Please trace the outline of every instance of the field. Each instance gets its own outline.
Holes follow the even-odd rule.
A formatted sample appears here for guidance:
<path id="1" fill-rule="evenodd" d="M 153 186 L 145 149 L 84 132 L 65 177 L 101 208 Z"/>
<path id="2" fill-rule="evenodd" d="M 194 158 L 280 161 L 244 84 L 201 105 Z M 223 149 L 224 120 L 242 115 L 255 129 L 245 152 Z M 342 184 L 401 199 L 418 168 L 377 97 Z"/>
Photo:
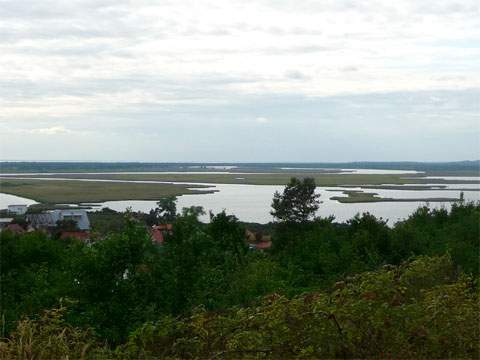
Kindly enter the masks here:
<path id="1" fill-rule="evenodd" d="M 34 178 L 46 178 L 83 179 L 120 180 L 131 181 L 154 181 L 196 183 L 235 184 L 266 185 L 284 185 L 288 183 L 291 177 L 313 177 L 318 186 L 362 186 L 391 184 L 392 185 L 415 184 L 462 184 L 469 183 L 473 185 L 480 183 L 480 180 L 460 181 L 456 180 L 432 179 L 424 179 L 420 176 L 399 174 L 356 174 L 346 173 L 338 174 L 311 172 L 284 172 L 282 173 L 198 173 L 193 174 L 189 173 L 179 173 L 171 174 L 167 173 L 147 174 L 140 173 L 136 174 L 79 174 L 31 175 Z M 28 178 L 29 175 L 22 175 L 22 178 Z"/>
<path id="2" fill-rule="evenodd" d="M 212 192 L 204 189 L 208 184 L 286 185 L 292 177 L 313 177 L 319 187 L 345 187 L 344 196 L 338 196 L 333 199 L 345 203 L 380 202 L 385 201 L 453 201 L 446 197 L 415 199 L 401 199 L 381 198 L 374 193 L 374 189 L 407 190 L 446 190 L 448 184 L 469 184 L 468 189 L 451 187 L 447 190 L 465 191 L 479 191 L 480 177 L 475 180 L 427 179 L 424 176 L 466 176 L 479 175 L 473 170 L 428 170 L 423 174 L 359 174 L 350 172 L 332 173 L 335 169 L 321 170 L 309 169 L 281 170 L 270 165 L 249 164 L 228 172 L 221 170 L 214 171 L 205 167 L 190 169 L 190 173 L 185 171 L 186 167 L 175 164 L 159 164 L 163 170 L 173 172 L 153 173 L 88 173 L 36 174 L 10 175 L 4 174 L 0 180 L 0 192 L 26 197 L 44 203 L 65 203 L 98 202 L 117 200 L 156 200 L 162 197 L 173 195 L 178 196 L 185 194 L 198 194 Z M 136 183 L 136 181 L 176 182 L 176 184 Z M 86 168 L 84 164 L 80 169 L 96 172 L 98 167 Z M 64 169 L 55 164 L 55 168 L 43 168 L 43 171 Z M 348 187 L 360 187 L 366 191 L 353 191 Z M 105 182 L 105 180 L 115 180 L 124 181 L 123 183 Z M 143 165 L 145 170 L 157 169 Z M 105 169 L 113 171 L 113 166 Z M 133 166 L 123 170 L 131 170 Z M 75 181 L 81 179 L 90 181 Z M 433 188 L 430 184 L 437 184 Z M 4 167 L 1 172 L 6 172 Z"/>
<path id="3" fill-rule="evenodd" d="M 90 182 L 51 180 L 19 180 L 9 179 L 0 181 L 0 191 L 4 193 L 20 196 L 32 199 L 38 202 L 47 203 L 69 203 L 98 202 L 120 200 L 157 200 L 160 198 L 168 196 L 178 196 L 184 194 L 199 194 L 212 192 L 204 190 L 199 186 L 192 186 L 172 184 L 115 183 L 99 182 Z"/>
<path id="4" fill-rule="evenodd" d="M 382 198 L 377 195 L 379 194 L 353 190 L 347 190 L 342 193 L 347 196 L 337 196 L 331 197 L 332 200 L 336 200 L 342 203 L 360 203 L 383 202 L 414 202 L 418 201 L 425 202 L 448 202 L 457 201 L 457 199 L 447 198 L 418 198 L 412 199 L 404 198 L 400 199 L 390 198 Z"/>

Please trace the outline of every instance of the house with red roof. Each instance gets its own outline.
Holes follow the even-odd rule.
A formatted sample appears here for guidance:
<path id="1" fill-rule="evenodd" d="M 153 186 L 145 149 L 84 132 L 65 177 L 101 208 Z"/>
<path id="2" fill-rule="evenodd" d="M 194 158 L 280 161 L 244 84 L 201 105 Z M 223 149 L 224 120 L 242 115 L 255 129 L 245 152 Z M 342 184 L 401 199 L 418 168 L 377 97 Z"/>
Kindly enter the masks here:
<path id="1" fill-rule="evenodd" d="M 168 234 L 172 234 L 173 229 L 173 225 L 171 224 L 158 224 L 160 225 L 155 225 L 151 227 L 150 233 L 152 241 L 153 242 L 159 245 L 163 245 L 165 241 L 165 235 Z"/>
<path id="2" fill-rule="evenodd" d="M 8 224 L 5 228 L 5 230 L 10 231 L 13 233 L 18 234 L 22 234 L 26 232 L 24 228 L 18 224 L 14 223 L 10 223 L 12 224 Z"/>
<path id="3" fill-rule="evenodd" d="M 246 230 L 245 237 L 246 241 L 248 245 L 251 250 L 261 250 L 261 251 L 270 249 L 272 245 L 271 236 L 269 235 L 265 235 L 259 232 L 255 232 L 250 230 Z"/>

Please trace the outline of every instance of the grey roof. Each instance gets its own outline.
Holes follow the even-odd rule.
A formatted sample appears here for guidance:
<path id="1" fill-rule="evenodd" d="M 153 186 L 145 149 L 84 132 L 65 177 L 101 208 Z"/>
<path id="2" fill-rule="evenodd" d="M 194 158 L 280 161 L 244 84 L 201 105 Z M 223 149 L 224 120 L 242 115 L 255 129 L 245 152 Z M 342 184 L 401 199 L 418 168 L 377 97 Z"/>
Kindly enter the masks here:
<path id="1" fill-rule="evenodd" d="M 56 221 L 52 215 L 51 213 L 40 213 L 36 214 L 27 214 L 26 218 L 34 228 L 41 228 L 52 227 L 56 226 Z"/>

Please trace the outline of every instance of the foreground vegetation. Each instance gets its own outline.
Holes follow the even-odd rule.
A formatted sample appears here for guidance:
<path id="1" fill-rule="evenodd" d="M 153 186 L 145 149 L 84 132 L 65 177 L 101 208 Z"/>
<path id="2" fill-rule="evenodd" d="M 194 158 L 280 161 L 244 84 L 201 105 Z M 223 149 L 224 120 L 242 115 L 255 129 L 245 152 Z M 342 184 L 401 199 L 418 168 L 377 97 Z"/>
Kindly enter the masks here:
<path id="1" fill-rule="evenodd" d="M 245 358 L 249 359 L 308 358 L 413 358 L 417 359 L 480 358 L 480 345 L 478 282 L 465 275 L 459 275 L 450 257 L 438 257 L 421 257 L 397 267 L 387 266 L 377 271 L 363 273 L 338 283 L 332 291 L 314 292 L 291 298 L 275 294 L 263 298 L 254 306 L 230 308 L 222 311 L 207 311 L 204 306 L 194 308 L 190 315 L 181 318 L 165 316 L 154 322 L 148 322 L 130 334 L 125 343 L 113 349 L 96 339 L 91 331 L 72 326 L 65 319 L 68 309 L 64 307 L 45 312 L 40 319 L 20 321 L 8 340 L 0 344 L 0 359 L 21 358 L 52 359 L 66 358 L 145 359 L 170 358 Z"/>
<path id="2" fill-rule="evenodd" d="M 6 232 L 0 234 L 2 340 L 0 344 L 0 359 L 113 358 L 126 359 L 149 358 L 390 358 L 479 358 L 479 270 L 480 208 L 478 204 L 454 204 L 451 211 L 420 208 L 408 219 L 390 228 L 380 219 L 368 214 L 359 215 L 344 224 L 337 224 L 330 219 L 309 219 L 309 209 L 316 207 L 313 202 L 304 206 L 293 197 L 278 194 L 273 213 L 285 219 L 276 224 L 273 235 L 273 247 L 269 253 L 250 251 L 245 243 L 245 230 L 235 218 L 222 213 L 212 217 L 210 225 L 198 222 L 199 208 L 184 209 L 181 214 L 157 212 L 152 219 L 160 222 L 174 214 L 173 231 L 163 246 L 153 245 L 138 214 L 125 213 L 122 232 L 106 228 L 106 234 L 93 244 L 57 239 L 41 233 L 29 233 L 21 236 Z"/>

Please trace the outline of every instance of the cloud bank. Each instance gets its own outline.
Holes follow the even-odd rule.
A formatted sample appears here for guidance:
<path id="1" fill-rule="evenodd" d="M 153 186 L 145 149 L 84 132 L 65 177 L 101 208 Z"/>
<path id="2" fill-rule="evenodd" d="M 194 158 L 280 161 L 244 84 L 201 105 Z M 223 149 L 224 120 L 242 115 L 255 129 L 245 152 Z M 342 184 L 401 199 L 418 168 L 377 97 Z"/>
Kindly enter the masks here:
<path id="1" fill-rule="evenodd" d="M 288 161 L 413 160 L 455 160 L 478 157 L 480 109 L 480 3 L 475 0 L 402 1 L 398 2 L 350 0 L 296 1 L 285 0 L 165 1 L 117 1 L 3 0 L 0 4 L 0 115 L 1 158 L 6 159 L 193 161 Z"/>

